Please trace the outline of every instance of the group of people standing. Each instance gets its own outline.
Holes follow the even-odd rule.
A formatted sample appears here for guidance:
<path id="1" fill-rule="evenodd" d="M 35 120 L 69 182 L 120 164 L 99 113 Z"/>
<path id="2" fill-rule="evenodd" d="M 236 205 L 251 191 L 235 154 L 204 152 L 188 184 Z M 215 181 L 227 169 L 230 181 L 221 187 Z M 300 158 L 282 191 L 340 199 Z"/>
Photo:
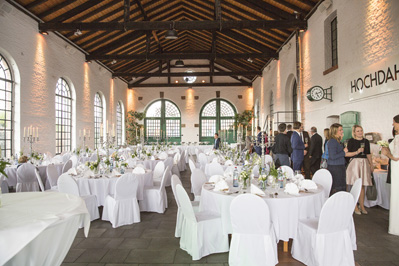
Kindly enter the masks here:
<path id="1" fill-rule="evenodd" d="M 322 157 L 327 161 L 327 169 L 331 173 L 333 181 L 331 191 L 331 195 L 339 191 L 348 191 L 358 178 L 362 178 L 362 186 L 358 204 L 353 212 L 359 215 L 368 213 L 364 206 L 365 191 L 367 186 L 372 186 L 372 182 L 371 177 L 374 170 L 370 148 L 370 143 L 364 136 L 363 128 L 359 125 L 352 126 L 352 137 L 343 143 L 344 132 L 342 124 L 336 123 L 324 130 L 325 141 L 323 146 L 323 139 L 317 132 L 317 127 L 312 127 L 310 133 L 310 139 L 308 133 L 303 130 L 303 125 L 299 122 L 294 122 L 292 132 L 290 126 L 283 123 L 278 126 L 279 133 L 275 138 L 275 143 L 272 149 L 276 165 L 285 165 L 292 166 L 293 170 L 302 170 L 305 174 L 305 178 L 309 178 L 313 174 L 320 168 Z M 388 180 L 391 184 L 391 195 L 390 214 L 389 233 L 399 235 L 399 121 L 399 114 L 393 118 L 393 139 L 390 141 L 389 148 L 382 148 L 381 153 L 389 158 L 389 163 Z M 324 145 L 324 154 L 322 148 Z"/>

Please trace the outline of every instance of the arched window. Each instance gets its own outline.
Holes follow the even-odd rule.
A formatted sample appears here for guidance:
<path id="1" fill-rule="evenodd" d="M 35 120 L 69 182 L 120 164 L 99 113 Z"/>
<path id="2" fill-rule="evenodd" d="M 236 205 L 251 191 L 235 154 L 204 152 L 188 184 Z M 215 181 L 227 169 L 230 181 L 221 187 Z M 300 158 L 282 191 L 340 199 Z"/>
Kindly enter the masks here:
<path id="1" fill-rule="evenodd" d="M 13 76 L 11 71 L 9 65 L 3 56 L 0 53 L 0 137 L 1 157 L 10 157 L 13 153 L 13 106 L 14 98 L 13 94 L 14 82 Z"/>
<path id="2" fill-rule="evenodd" d="M 177 106 L 172 102 L 168 100 L 162 99 L 154 102 L 149 105 L 146 110 L 145 115 L 145 136 L 148 142 L 156 142 L 157 140 L 166 141 L 166 138 L 168 138 L 168 142 L 181 142 L 181 115 L 179 110 Z"/>
<path id="3" fill-rule="evenodd" d="M 116 111 L 116 121 L 117 121 L 116 125 L 117 131 L 116 133 L 117 145 L 122 145 L 123 143 L 123 135 L 124 127 L 123 129 L 124 122 L 123 124 L 124 118 L 124 112 L 122 104 L 118 100 Z"/>
<path id="4" fill-rule="evenodd" d="M 274 105 L 274 95 L 272 90 L 271 94 L 270 99 L 269 111 L 270 109 L 270 116 L 269 114 L 270 120 L 269 129 L 272 129 L 273 127 L 273 121 Z"/>
<path id="5" fill-rule="evenodd" d="M 60 78 L 57 83 L 56 87 L 55 96 L 55 105 L 56 131 L 56 153 L 60 153 L 64 151 L 70 151 L 72 146 L 72 112 L 72 103 L 71 90 L 68 84 L 64 78 Z"/>
<path id="6" fill-rule="evenodd" d="M 213 138 L 215 133 L 217 133 L 221 130 L 228 130 L 226 137 L 228 142 L 230 143 L 235 141 L 235 130 L 234 126 L 236 111 L 233 105 L 225 100 L 219 99 L 215 99 L 206 103 L 202 108 L 200 114 L 200 141 L 206 141 L 213 142 Z"/>
<path id="7" fill-rule="evenodd" d="M 100 129 L 103 123 L 103 103 L 101 95 L 98 93 L 96 93 L 94 101 L 94 137 L 95 147 L 96 149 L 101 146 L 100 139 Z"/>
<path id="8" fill-rule="evenodd" d="M 298 101 L 297 92 L 297 82 L 295 81 L 293 85 L 292 92 L 293 110 L 293 122 L 297 121 L 298 119 L 297 110 L 298 112 L 298 104 L 297 99 Z"/>

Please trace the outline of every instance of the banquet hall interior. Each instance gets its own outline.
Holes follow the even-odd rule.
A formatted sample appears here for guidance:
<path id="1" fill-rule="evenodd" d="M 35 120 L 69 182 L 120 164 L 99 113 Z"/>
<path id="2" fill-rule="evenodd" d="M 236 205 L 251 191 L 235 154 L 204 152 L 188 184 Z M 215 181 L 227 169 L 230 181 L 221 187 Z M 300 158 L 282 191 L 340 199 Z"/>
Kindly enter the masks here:
<path id="1" fill-rule="evenodd" d="M 149 265 L 332 265 L 384 266 L 399 265 L 399 164 L 399 30 L 399 0 L 124 0 L 0 0 L 0 265 L 57 265 L 94 266 Z M 337 174 L 333 159 L 332 140 L 336 141 L 342 155 L 342 174 Z M 347 166 L 363 159 L 369 169 L 353 177 Z M 297 170 L 297 137 L 302 146 L 300 164 Z M 280 153 L 281 139 L 287 140 L 290 151 Z M 349 150 L 357 138 L 361 149 Z M 289 164 L 284 164 L 280 155 L 286 155 Z M 334 126 L 344 134 L 335 136 Z M 338 181 L 344 182 L 345 189 L 338 188 Z M 357 124 L 363 131 L 357 136 Z"/>

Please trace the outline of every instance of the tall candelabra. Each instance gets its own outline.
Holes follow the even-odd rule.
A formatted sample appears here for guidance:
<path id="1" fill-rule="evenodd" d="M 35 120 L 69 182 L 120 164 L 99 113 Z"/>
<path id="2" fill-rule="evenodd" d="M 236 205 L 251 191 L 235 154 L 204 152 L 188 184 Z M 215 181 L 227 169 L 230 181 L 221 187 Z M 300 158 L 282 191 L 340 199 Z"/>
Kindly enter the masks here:
<path id="1" fill-rule="evenodd" d="M 33 148 L 33 143 L 35 143 L 39 141 L 38 128 L 39 127 L 35 127 L 29 126 L 31 127 L 24 127 L 24 135 L 23 140 L 24 142 L 28 142 L 30 146 L 30 153 L 32 156 Z M 26 133 L 27 131 L 27 135 Z"/>
<path id="2" fill-rule="evenodd" d="M 115 142 L 115 136 L 112 136 L 108 133 L 106 133 L 106 136 L 104 140 L 104 136 L 100 136 L 100 140 L 103 145 L 104 145 L 107 152 L 107 157 L 109 157 L 109 150 L 110 146 L 112 146 Z"/>
<path id="3" fill-rule="evenodd" d="M 265 149 L 266 145 L 265 140 L 265 134 L 262 130 L 261 135 L 261 145 L 260 143 L 261 149 L 261 157 L 262 167 L 265 167 Z"/>
<path id="4" fill-rule="evenodd" d="M 82 148 L 85 149 L 86 145 L 86 141 L 89 140 L 90 140 L 90 130 L 88 130 L 88 134 L 86 134 L 86 130 L 84 128 L 83 132 L 83 136 L 81 133 L 81 131 L 79 131 L 80 140 L 81 140 L 83 145 Z"/>

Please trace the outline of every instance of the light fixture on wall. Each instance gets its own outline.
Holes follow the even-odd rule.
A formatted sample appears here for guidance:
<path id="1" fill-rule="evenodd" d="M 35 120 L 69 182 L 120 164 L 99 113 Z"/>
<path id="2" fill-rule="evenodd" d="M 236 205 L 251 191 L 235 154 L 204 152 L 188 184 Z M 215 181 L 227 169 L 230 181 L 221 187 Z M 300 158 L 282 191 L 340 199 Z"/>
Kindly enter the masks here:
<path id="1" fill-rule="evenodd" d="M 173 23 L 171 29 L 167 30 L 165 34 L 165 39 L 172 40 L 174 40 L 178 38 L 178 34 L 176 30 L 175 31 L 174 26 L 175 22 L 173 20 Z"/>
<path id="2" fill-rule="evenodd" d="M 41 31 L 43 30 L 39 31 L 40 34 L 45 35 L 49 35 L 47 31 Z"/>
<path id="3" fill-rule="evenodd" d="M 75 36 L 79 36 L 83 34 L 82 33 L 80 29 L 76 29 L 76 31 L 74 33 Z"/>
<path id="4" fill-rule="evenodd" d="M 184 62 L 183 61 L 179 59 L 179 61 L 178 59 L 175 63 L 175 67 L 184 67 Z"/>
<path id="5" fill-rule="evenodd" d="M 90 64 L 91 62 L 91 60 L 86 60 L 86 63 Z"/>

